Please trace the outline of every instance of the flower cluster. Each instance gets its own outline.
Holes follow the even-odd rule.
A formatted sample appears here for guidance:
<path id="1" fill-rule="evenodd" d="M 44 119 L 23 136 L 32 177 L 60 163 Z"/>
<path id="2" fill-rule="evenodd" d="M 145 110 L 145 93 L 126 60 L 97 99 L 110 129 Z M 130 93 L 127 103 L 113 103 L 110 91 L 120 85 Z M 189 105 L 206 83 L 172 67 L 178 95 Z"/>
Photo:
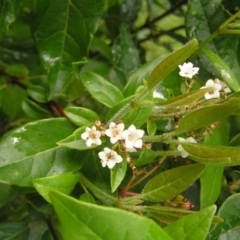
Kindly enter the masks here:
<path id="1" fill-rule="evenodd" d="M 96 145 L 101 145 L 102 143 L 100 137 L 104 135 L 108 136 L 110 138 L 110 142 L 113 144 L 120 142 L 124 148 L 126 152 L 134 152 L 138 149 L 142 148 L 143 143 L 142 138 L 144 134 L 144 131 L 136 128 L 133 124 L 128 129 L 124 130 L 124 123 L 117 123 L 111 122 L 108 129 L 101 129 L 101 131 L 97 130 L 96 125 L 91 128 L 87 127 L 84 133 L 81 134 L 81 138 L 86 141 L 86 145 L 89 147 Z M 120 163 L 123 159 L 117 152 L 109 148 L 105 147 L 103 151 L 99 152 L 98 155 L 101 161 L 103 167 L 108 166 L 110 169 L 114 167 L 116 163 Z"/>
<path id="2" fill-rule="evenodd" d="M 214 98 L 219 98 L 221 94 L 220 93 L 220 92 L 229 93 L 231 92 L 230 88 L 228 87 L 226 83 L 216 78 L 215 80 L 210 79 L 206 82 L 205 86 L 201 87 L 201 89 L 207 88 L 211 89 L 207 92 L 206 92 L 204 96 L 206 100 L 208 100 Z M 185 77 L 191 79 L 194 75 L 198 73 L 199 69 L 198 67 L 193 67 L 193 63 L 189 62 L 190 63 L 183 63 L 183 65 L 179 65 L 180 70 L 179 75 L 183 77 Z M 223 76 L 229 74 L 224 70 L 221 71 L 221 72 Z"/>

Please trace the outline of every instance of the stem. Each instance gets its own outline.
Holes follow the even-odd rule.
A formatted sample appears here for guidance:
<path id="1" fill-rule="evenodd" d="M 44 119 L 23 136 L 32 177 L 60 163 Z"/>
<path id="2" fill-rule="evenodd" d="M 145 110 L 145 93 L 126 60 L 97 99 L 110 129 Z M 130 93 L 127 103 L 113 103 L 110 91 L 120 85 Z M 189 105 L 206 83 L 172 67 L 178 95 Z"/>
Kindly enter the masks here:
<path id="1" fill-rule="evenodd" d="M 143 139 L 144 142 L 162 142 L 167 143 L 172 142 L 172 136 L 174 135 L 178 135 L 178 132 L 174 131 L 167 133 L 163 133 L 162 135 L 148 136 L 144 136 Z"/>
<path id="2" fill-rule="evenodd" d="M 59 239 L 55 230 L 50 219 L 48 218 L 46 218 L 46 222 L 49 230 L 52 236 L 53 240 L 58 240 Z"/>
<path id="3" fill-rule="evenodd" d="M 118 205 L 118 199 L 107 194 L 93 184 L 83 175 L 81 177 L 81 183 L 82 183 L 93 192 L 94 195 L 96 195 L 102 199 L 104 199 L 104 201 L 106 201 L 113 205 Z"/>
<path id="4" fill-rule="evenodd" d="M 147 87 L 145 87 L 142 92 L 137 95 L 131 102 L 127 104 L 121 109 L 107 122 L 105 127 L 108 127 L 111 122 L 116 122 L 121 119 L 134 108 L 135 108 L 140 101 L 147 95 L 148 91 Z"/>
<path id="5" fill-rule="evenodd" d="M 124 189 L 124 191 L 128 191 L 129 190 L 140 183 L 141 182 L 145 179 L 160 167 L 162 162 L 166 159 L 167 156 L 164 156 L 150 171 L 145 173 L 145 175 L 140 178 L 135 182 L 129 186 Z"/>

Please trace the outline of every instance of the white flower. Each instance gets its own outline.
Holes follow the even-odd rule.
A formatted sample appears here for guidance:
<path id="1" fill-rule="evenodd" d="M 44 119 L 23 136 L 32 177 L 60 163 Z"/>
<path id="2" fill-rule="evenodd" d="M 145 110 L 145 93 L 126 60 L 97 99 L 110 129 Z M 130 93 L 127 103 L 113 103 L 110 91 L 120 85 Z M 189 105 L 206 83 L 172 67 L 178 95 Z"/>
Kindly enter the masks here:
<path id="1" fill-rule="evenodd" d="M 208 91 L 210 92 L 205 93 L 205 95 L 204 95 L 207 100 L 210 99 L 215 98 L 219 98 L 220 96 L 220 90 L 222 89 L 222 85 L 219 83 L 214 82 L 212 79 L 209 79 L 206 83 L 204 87 L 201 87 L 201 89 L 207 88 L 211 88 L 212 89 Z"/>
<path id="2" fill-rule="evenodd" d="M 125 145 L 126 151 L 132 152 L 137 150 L 134 148 L 142 148 L 142 144 L 143 144 L 141 137 L 142 138 L 144 134 L 144 131 L 136 128 L 134 125 L 131 125 L 127 130 L 123 131 L 122 136 L 125 141 Z"/>
<path id="3" fill-rule="evenodd" d="M 199 69 L 198 67 L 193 67 L 193 63 L 189 62 L 190 63 L 185 63 L 182 65 L 177 66 L 181 69 L 180 70 L 179 75 L 183 77 L 186 77 L 191 79 L 193 76 L 194 75 L 198 73 Z"/>
<path id="4" fill-rule="evenodd" d="M 101 135 L 100 131 L 96 130 L 96 127 L 94 126 L 91 128 L 87 127 L 85 132 L 81 134 L 81 138 L 84 140 L 86 140 L 86 145 L 89 147 L 93 145 L 101 145 L 101 138 L 100 140 Z"/>
<path id="5" fill-rule="evenodd" d="M 108 166 L 108 168 L 112 169 L 115 165 L 117 163 L 123 162 L 121 161 L 123 160 L 121 156 L 117 154 L 118 153 L 114 151 L 106 147 L 105 146 L 104 151 L 99 152 L 98 155 L 101 160 L 102 166 L 104 167 Z"/>
<path id="6" fill-rule="evenodd" d="M 180 143 L 177 147 L 177 149 L 180 153 L 180 155 L 184 158 L 186 158 L 189 154 L 182 146 Z M 191 137 L 185 139 L 180 137 L 178 137 L 178 141 L 183 142 L 197 143 L 195 139 Z"/>
<path id="7" fill-rule="evenodd" d="M 116 143 L 118 140 L 122 140 L 123 139 L 122 134 L 122 133 L 124 129 L 124 124 L 122 123 L 117 124 L 113 122 L 111 122 L 109 126 L 109 129 L 106 130 L 105 133 L 109 138 L 110 136 L 110 140 L 112 144 Z"/>

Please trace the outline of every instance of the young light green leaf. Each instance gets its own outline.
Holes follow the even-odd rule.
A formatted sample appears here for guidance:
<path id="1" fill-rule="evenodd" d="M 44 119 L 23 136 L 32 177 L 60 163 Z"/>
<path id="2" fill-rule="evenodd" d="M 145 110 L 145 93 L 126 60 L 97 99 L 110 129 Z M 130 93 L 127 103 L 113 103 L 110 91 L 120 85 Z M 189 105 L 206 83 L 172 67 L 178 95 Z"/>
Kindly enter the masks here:
<path id="1" fill-rule="evenodd" d="M 79 160 L 82 153 L 78 151 L 75 151 L 57 146 L 56 142 L 66 137 L 74 131 L 75 126 L 66 119 L 60 118 L 53 119 L 49 119 L 32 122 L 25 125 L 17 129 L 2 137 L 0 141 L 0 147 L 1 151 L 0 160 L 0 179 L 6 182 L 14 185 L 31 187 L 33 179 L 38 178 L 79 170 L 82 165 L 82 161 Z"/>
<path id="2" fill-rule="evenodd" d="M 99 116 L 93 111 L 89 109 L 80 107 L 69 107 L 65 109 L 64 108 L 64 112 L 70 120 L 71 121 L 77 125 L 80 126 L 90 126 L 90 127 L 94 125 L 95 121 L 99 120 Z"/>
<path id="3" fill-rule="evenodd" d="M 111 188 L 112 192 L 116 192 L 115 191 L 119 186 L 124 178 L 127 170 L 127 163 L 124 159 L 121 163 L 117 164 L 116 165 L 115 167 L 111 169 Z"/>
<path id="4" fill-rule="evenodd" d="M 191 159 L 196 160 L 194 161 L 201 162 L 207 164 L 222 166 L 230 166 L 239 165 L 240 163 L 240 148 L 238 147 L 222 146 L 211 146 L 200 144 L 185 143 L 181 143 L 183 147 L 190 155 Z"/>
<path id="5" fill-rule="evenodd" d="M 161 101 L 161 102 L 154 104 L 157 106 L 165 106 L 169 107 L 182 106 L 186 106 L 195 102 L 204 96 L 204 95 L 209 89 L 205 88 L 207 89 L 203 89 L 195 90 L 185 94 L 177 96 L 178 97 L 171 98 L 165 101 Z"/>
<path id="6" fill-rule="evenodd" d="M 0 11 L 1 15 L 0 20 L 0 41 L 2 38 L 7 32 L 9 28 L 9 25 L 15 21 L 17 12 L 17 8 L 19 3 L 19 1 L 15 0 L 2 0 L 0 3 Z"/>
<path id="7" fill-rule="evenodd" d="M 174 239 L 180 239 L 184 240 L 191 239 L 205 240 L 210 228 L 214 214 L 216 210 L 216 206 L 212 205 L 198 212 L 184 217 L 164 228 L 165 231 Z"/>
<path id="8" fill-rule="evenodd" d="M 48 80 L 50 89 L 49 98 L 50 99 L 54 98 L 56 94 L 60 93 L 65 85 L 68 85 L 68 81 L 73 73 L 72 63 L 81 61 L 83 57 L 87 57 L 89 45 L 93 35 L 97 28 L 98 22 L 102 14 L 104 7 L 104 1 L 102 0 L 97 1 L 93 0 L 86 1 L 84 0 L 71 0 L 73 1 L 63 0 L 60 2 L 56 0 L 43 2 L 36 1 L 36 2 L 32 25 L 33 35 L 43 63 L 45 68 L 48 70 Z"/>
<path id="9" fill-rule="evenodd" d="M 71 149 L 84 150 L 90 149 L 96 147 L 96 146 L 92 145 L 94 146 L 89 147 L 86 145 L 86 141 L 81 138 L 81 134 L 86 131 L 86 127 L 82 127 L 78 129 L 74 132 L 74 133 L 63 139 L 60 139 L 62 140 L 56 143 L 60 146 L 66 147 Z"/>
<path id="10" fill-rule="evenodd" d="M 110 108 L 122 100 L 123 100 L 123 96 L 120 90 L 112 84 L 99 75 L 92 72 L 86 72 L 81 75 L 81 78 L 84 85 L 93 98 Z"/>
<path id="11" fill-rule="evenodd" d="M 228 239 L 235 240 L 239 239 L 239 234 L 238 236 L 240 225 L 240 194 L 235 194 L 227 198 L 221 206 L 219 210 L 217 215 L 225 220 L 224 221 L 224 222 L 217 224 L 213 230 L 211 231 L 206 239 L 209 240 L 218 240 L 216 239 L 226 240 Z"/>
<path id="12" fill-rule="evenodd" d="M 193 130 L 208 126 L 213 123 L 223 119 L 232 114 L 240 108 L 240 103 L 238 98 L 231 98 L 221 103 L 212 106 L 202 107 L 191 112 L 185 116 L 179 121 L 178 130 L 179 133 Z"/>
<path id="13" fill-rule="evenodd" d="M 213 65 L 218 73 L 221 77 L 221 79 L 225 81 L 231 89 L 232 89 L 236 92 L 238 92 L 240 90 L 240 86 L 238 81 L 236 77 L 230 67 L 216 54 L 210 51 L 211 50 L 204 49 L 203 52 L 207 57 Z"/>
<path id="14" fill-rule="evenodd" d="M 147 240 L 158 239 L 170 240 L 171 238 L 153 221 L 139 215 L 119 209 L 87 203 L 80 201 L 57 192 L 51 192 L 50 197 L 59 220 L 61 228 L 61 234 L 64 239 L 78 240 L 80 235 L 84 239 L 100 240 L 98 239 L 110 240 L 114 239 L 123 240 L 142 239 Z"/>
<path id="15" fill-rule="evenodd" d="M 74 174 L 70 173 L 66 173 L 64 174 L 60 174 L 48 177 L 34 179 L 33 184 L 33 185 L 39 193 L 44 199 L 50 203 L 51 203 L 50 197 L 49 196 L 49 192 L 52 191 L 57 191 L 69 195 L 74 188 L 76 184 L 80 179 L 81 175 L 78 173 Z"/>
<path id="16" fill-rule="evenodd" d="M 145 186 L 142 193 L 139 197 L 150 201 L 157 202 L 172 198 L 186 189 L 194 183 L 199 177 L 205 169 L 205 164 L 190 164 L 192 165 L 183 166 L 169 170 L 163 172 L 152 178 Z"/>
<path id="17" fill-rule="evenodd" d="M 194 51 L 198 48 L 198 42 L 196 39 L 192 39 L 190 42 L 181 48 L 169 55 L 160 62 L 152 72 L 148 79 L 147 84 L 148 90 L 152 90 L 160 81 L 178 67 L 178 65 L 183 63 L 186 59 L 190 57 Z"/>

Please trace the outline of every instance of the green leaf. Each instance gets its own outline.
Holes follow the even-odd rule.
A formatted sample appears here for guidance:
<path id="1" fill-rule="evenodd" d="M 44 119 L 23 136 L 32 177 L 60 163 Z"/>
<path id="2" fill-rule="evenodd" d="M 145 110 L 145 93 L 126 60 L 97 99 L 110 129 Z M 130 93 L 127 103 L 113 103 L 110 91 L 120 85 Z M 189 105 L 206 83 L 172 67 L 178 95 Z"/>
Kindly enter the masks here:
<path id="1" fill-rule="evenodd" d="M 50 197 L 49 196 L 49 192 L 52 191 L 57 191 L 66 194 L 70 194 L 74 188 L 77 182 L 79 182 L 81 176 L 79 173 L 75 174 L 68 173 L 64 174 L 61 174 L 43 178 L 38 178 L 33 180 L 33 185 L 43 198 L 47 201 L 51 203 Z"/>
<path id="2" fill-rule="evenodd" d="M 214 229 L 210 232 L 207 239 L 210 240 L 219 240 L 219 239 L 223 240 L 232 239 L 230 240 L 235 240 L 239 239 L 240 217 L 240 194 L 235 194 L 226 199 L 226 200 L 221 206 L 219 210 L 217 215 L 225 220 L 224 221 L 224 222 L 217 224 Z"/>
<path id="3" fill-rule="evenodd" d="M 118 188 L 125 176 L 127 169 L 127 163 L 124 159 L 121 163 L 117 164 L 116 165 L 112 170 L 111 168 L 111 188 L 112 192 L 115 192 L 117 188 Z"/>
<path id="4" fill-rule="evenodd" d="M 139 158 L 135 161 L 134 160 L 134 165 L 136 166 L 140 166 L 148 164 L 152 162 L 153 162 L 153 161 L 156 157 L 156 156 L 155 152 L 147 149 L 142 149 L 140 153 L 140 154 Z"/>
<path id="5" fill-rule="evenodd" d="M 221 192 L 224 167 L 220 166 L 215 166 L 207 165 L 205 170 L 201 176 L 200 179 L 201 186 L 200 191 L 200 199 L 201 209 L 202 209 L 211 205 L 215 203 L 219 196 Z M 230 129 L 228 121 L 221 121 L 219 127 L 212 129 L 214 135 L 205 137 L 205 139 L 204 143 L 207 145 L 215 146 L 219 146 L 228 144 L 229 140 L 229 131 Z M 210 181 L 213 184 L 209 184 Z"/>
<path id="6" fill-rule="evenodd" d="M 37 119 L 47 118 L 51 117 L 51 114 L 45 109 L 39 105 L 35 102 L 30 100 L 26 98 L 22 103 L 22 108 L 26 115 L 33 120 L 39 120 Z"/>
<path id="7" fill-rule="evenodd" d="M 2 0 L 0 3 L 0 11 L 1 15 L 0 20 L 0 42 L 2 38 L 7 32 L 10 24 L 15 21 L 16 17 L 17 9 L 19 1 L 15 0 Z"/>
<path id="8" fill-rule="evenodd" d="M 171 239 L 158 225 L 151 220 L 133 213 L 118 209 L 96 205 L 79 201 L 73 198 L 69 197 L 57 192 L 53 192 L 49 194 L 60 223 L 61 233 L 63 239 L 79 240 L 79 236 L 86 239 L 98 239 L 111 240 L 115 238 L 119 240 L 126 240 L 139 239 L 150 240 L 160 238 L 167 240 Z"/>
<path id="9" fill-rule="evenodd" d="M 169 207 L 157 205 L 153 205 L 151 206 L 144 206 L 138 210 L 141 211 L 146 212 L 148 213 L 161 223 L 166 224 L 170 224 L 184 217 L 185 216 L 191 215 L 196 212 L 177 207 Z M 212 223 L 217 224 L 215 223 L 224 222 L 222 221 L 224 220 L 219 217 L 214 216 Z"/>
<path id="10" fill-rule="evenodd" d="M 47 101 L 47 95 L 46 90 L 44 86 L 33 85 L 31 86 L 27 89 L 28 94 L 35 100 L 41 103 L 46 103 Z"/>
<path id="11" fill-rule="evenodd" d="M 202 209 L 209 206 L 214 203 L 215 203 L 219 196 L 221 191 L 223 174 L 224 170 L 224 167 L 220 166 L 215 166 L 207 165 L 205 170 L 203 173 L 200 178 L 201 186 L 200 201 L 201 205 L 201 209 Z M 212 182 L 211 183 L 211 184 L 208 183 Z"/>
<path id="12" fill-rule="evenodd" d="M 152 178 L 145 186 L 140 197 L 150 201 L 157 202 L 172 198 L 186 189 L 194 183 L 197 179 L 201 175 L 205 168 L 205 164 L 190 164 L 192 165 L 183 166 L 169 170 L 163 172 Z"/>
<path id="13" fill-rule="evenodd" d="M 64 108 L 64 112 L 70 120 L 71 121 L 77 125 L 80 126 L 90 126 L 90 127 L 94 125 L 95 121 L 99 120 L 99 116 L 93 111 L 89 109 L 80 107 L 69 107 L 65 109 Z"/>
<path id="14" fill-rule="evenodd" d="M 2 92 L 1 107 L 4 112 L 10 117 L 13 118 L 17 116 L 22 110 L 22 103 L 24 99 L 26 96 L 26 91 L 15 85 L 9 85 L 9 86 L 3 89 Z"/>
<path id="15" fill-rule="evenodd" d="M 155 104 L 157 106 L 175 107 L 178 106 L 185 106 L 194 103 L 198 100 L 203 97 L 206 92 L 210 90 L 206 88 L 207 89 L 203 89 L 195 90 L 185 94 L 177 96 L 178 97 L 171 98 L 165 101 L 162 101 Z"/>
<path id="16" fill-rule="evenodd" d="M 29 70 L 23 65 L 18 64 L 15 64 L 8 66 L 5 70 L 6 73 L 11 76 L 20 77 L 24 77 L 28 75 L 29 74 Z"/>
<path id="17" fill-rule="evenodd" d="M 1 195 L 0 196 L 0 208 L 6 204 L 9 200 L 13 198 L 16 193 L 16 192 L 9 184 L 2 182 L 0 182 Z"/>
<path id="18" fill-rule="evenodd" d="M 69 172 L 75 171 L 81 168 L 82 164 L 81 157 L 82 153 L 65 148 L 58 147 L 56 143 L 61 139 L 66 137 L 74 131 L 75 127 L 67 119 L 59 118 L 57 119 L 49 119 L 32 122 L 25 125 L 7 134 L 1 138 L 0 143 L 1 154 L 0 157 L 0 179 L 7 183 L 20 186 L 27 186 L 31 187 L 33 179 Z"/>
<path id="19" fill-rule="evenodd" d="M 27 223 L 23 222 L 3 222 L 1 223 L 0 224 L 0 239 L 5 239 L 20 240 L 24 240 L 28 239 L 29 233 L 29 227 Z"/>
<path id="20" fill-rule="evenodd" d="M 221 120 L 232 114 L 237 110 L 238 110 L 240 106 L 239 99 L 235 98 L 231 98 L 223 102 L 212 106 L 202 107 L 191 112 L 182 118 L 179 122 L 178 127 L 178 131 L 179 133 L 193 130 L 207 126 L 208 126 L 213 123 Z"/>
<path id="21" fill-rule="evenodd" d="M 216 0 L 198 0 L 200 1 L 192 0 L 188 0 L 188 8 L 186 16 L 186 32 L 189 39 L 194 38 L 198 39 L 199 43 L 203 43 L 206 39 L 210 38 L 212 34 L 216 37 L 208 43 L 206 47 L 221 58 L 232 70 L 234 72 L 235 76 L 239 76 L 240 70 L 237 58 L 238 58 L 239 54 L 237 50 L 239 42 L 239 36 L 232 34 L 220 34 L 219 28 L 230 16 L 223 7 L 223 2 Z M 214 69 L 211 65 L 209 61 L 200 54 L 200 61 L 204 68 L 208 71 L 210 75 L 216 77 Z"/>
<path id="22" fill-rule="evenodd" d="M 237 92 L 240 90 L 240 86 L 238 81 L 236 77 L 229 66 L 217 55 L 210 51 L 206 49 L 204 49 L 203 52 L 207 57 L 213 65 L 218 73 L 222 80 L 226 82 L 230 88 Z"/>
<path id="23" fill-rule="evenodd" d="M 148 90 L 152 90 L 156 85 L 178 67 L 178 65 L 183 63 L 186 59 L 190 57 L 193 52 L 198 48 L 198 42 L 195 38 L 187 44 L 181 48 L 169 55 L 160 62 L 152 72 L 148 79 L 147 84 Z"/>
<path id="24" fill-rule="evenodd" d="M 92 72 L 86 72 L 81 75 L 81 77 L 84 85 L 93 98 L 100 102 L 109 108 L 112 107 L 123 99 L 123 96 L 120 90 L 100 76 Z"/>
<path id="25" fill-rule="evenodd" d="M 207 164 L 222 166 L 232 166 L 240 164 L 240 148 L 238 147 L 222 146 L 211 146 L 200 144 L 185 143 L 181 143 L 183 147 L 190 155 L 191 159 L 196 160 L 194 161 L 201 162 Z"/>
<path id="26" fill-rule="evenodd" d="M 164 228 L 165 231 L 174 239 L 192 239 L 205 240 L 206 237 L 210 228 L 213 217 L 216 210 L 216 206 L 212 205 L 198 212 L 184 217 Z"/>
<path id="27" fill-rule="evenodd" d="M 70 148 L 70 149 L 85 150 L 97 147 L 97 146 L 92 145 L 94 146 L 89 147 L 86 145 L 86 141 L 82 139 L 81 138 L 81 134 L 86 131 L 86 127 L 82 127 L 82 128 L 77 129 L 74 133 L 65 138 L 58 142 L 56 143 L 60 146 Z"/>
<path id="28" fill-rule="evenodd" d="M 138 50 L 135 45 L 131 34 L 129 28 L 126 24 L 122 24 L 120 27 L 120 31 L 119 35 L 116 39 L 112 48 L 112 57 L 113 63 L 117 66 L 125 73 L 127 77 L 137 69 L 140 65 L 139 51 Z"/>
<path id="29" fill-rule="evenodd" d="M 148 79 L 151 73 L 161 60 L 163 60 L 165 56 L 160 56 L 144 64 L 137 69 L 130 77 L 125 87 L 124 92 L 124 96 L 128 97 L 136 93 L 136 91 L 142 84 L 143 86 L 143 81 L 144 79 Z"/>
<path id="30" fill-rule="evenodd" d="M 96 202 L 93 196 L 88 192 L 81 194 L 80 198 L 78 199 L 84 202 L 92 203 L 95 204 Z"/>
<path id="31" fill-rule="evenodd" d="M 90 0 L 86 2 L 85 0 L 64 0 L 60 2 L 57 0 L 42 2 L 37 0 L 32 25 L 33 33 L 40 56 L 45 68 L 49 71 L 48 78 L 50 90 L 49 95 L 49 99 L 51 99 L 57 94 L 62 91 L 64 85 L 68 84 L 68 80 L 73 72 L 72 63 L 81 61 L 83 57 L 86 57 L 88 53 L 88 48 L 93 35 L 96 30 L 98 23 L 103 11 L 104 5 L 104 0 Z"/>

